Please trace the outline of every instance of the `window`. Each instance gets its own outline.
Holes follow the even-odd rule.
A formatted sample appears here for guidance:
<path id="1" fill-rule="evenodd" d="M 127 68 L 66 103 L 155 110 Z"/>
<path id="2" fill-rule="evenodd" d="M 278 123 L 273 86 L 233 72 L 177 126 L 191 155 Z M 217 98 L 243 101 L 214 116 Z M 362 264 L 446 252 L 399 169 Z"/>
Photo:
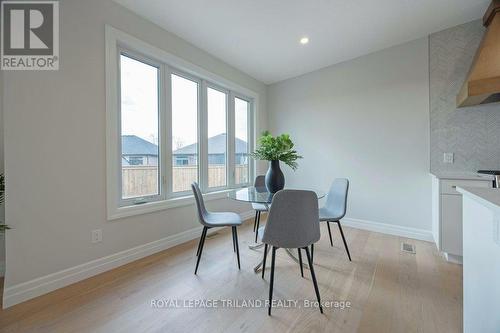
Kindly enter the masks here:
<path id="1" fill-rule="evenodd" d="M 235 145 L 234 143 L 235 151 L 235 184 L 245 184 L 249 182 L 249 168 L 248 153 L 250 152 L 249 147 L 249 119 L 250 103 L 247 101 L 240 98 L 236 97 L 234 101 L 235 105 Z"/>
<path id="2" fill-rule="evenodd" d="M 214 188 L 223 187 L 227 184 L 226 177 L 226 162 L 227 140 L 227 122 L 226 118 L 227 110 L 227 93 L 208 87 L 207 92 L 208 134 L 208 188 Z"/>
<path id="3" fill-rule="evenodd" d="M 198 182 L 203 193 L 207 194 L 209 198 L 226 197 L 222 190 L 249 185 L 253 174 L 253 166 L 247 155 L 253 148 L 254 105 L 258 95 L 248 90 L 113 28 L 106 25 L 106 51 L 107 183 L 107 198 L 108 218 L 113 219 L 192 203 L 191 182 Z"/>
<path id="4" fill-rule="evenodd" d="M 135 166 L 139 165 L 143 165 L 144 163 L 144 158 L 141 156 L 130 156 L 128 159 L 128 164 L 131 165 Z"/>
<path id="5" fill-rule="evenodd" d="M 121 148 L 122 162 L 121 171 L 122 175 L 121 192 L 121 198 L 124 204 L 130 203 L 127 199 L 139 198 L 139 201 L 145 200 L 145 196 L 151 198 L 160 194 L 158 165 L 154 166 L 143 166 L 144 160 L 142 156 L 128 156 L 132 154 L 144 155 L 149 154 L 159 156 L 158 143 L 159 131 L 158 127 L 159 109 L 158 83 L 159 79 L 159 68 L 128 56 L 122 53 L 120 57 L 120 70 L 121 124 L 120 128 L 121 136 Z"/>
<path id="6" fill-rule="evenodd" d="M 189 164 L 189 159 L 186 157 L 175 157 L 175 165 L 178 166 L 185 166 Z"/>
<path id="7" fill-rule="evenodd" d="M 172 179 L 172 192 L 179 192 L 190 191 L 192 182 L 198 181 L 198 131 L 197 127 L 198 111 L 198 97 L 199 83 L 172 73 L 171 78 L 172 122 L 172 156 L 173 160 Z M 182 164 L 179 165 L 176 160 L 182 154 Z"/>

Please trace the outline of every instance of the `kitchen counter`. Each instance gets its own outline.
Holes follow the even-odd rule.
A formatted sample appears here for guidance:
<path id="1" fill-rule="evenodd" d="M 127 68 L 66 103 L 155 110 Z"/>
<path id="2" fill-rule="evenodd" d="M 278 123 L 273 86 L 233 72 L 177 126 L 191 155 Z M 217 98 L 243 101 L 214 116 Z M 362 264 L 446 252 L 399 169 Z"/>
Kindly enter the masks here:
<path id="1" fill-rule="evenodd" d="M 469 197 L 477 201 L 487 207 L 493 210 L 500 212 L 500 189 L 490 188 L 465 187 L 457 187 L 457 191 L 461 193 L 465 196 Z"/>
<path id="2" fill-rule="evenodd" d="M 478 174 L 474 172 L 430 172 L 430 174 L 439 179 L 463 180 L 489 180 L 493 181 L 494 177 L 490 175 Z"/>
<path id="3" fill-rule="evenodd" d="M 465 187 L 458 186 L 456 190 L 462 194 L 463 202 L 463 318 L 463 332 L 468 333 L 500 333 L 500 284 L 500 239 L 500 189 Z"/>

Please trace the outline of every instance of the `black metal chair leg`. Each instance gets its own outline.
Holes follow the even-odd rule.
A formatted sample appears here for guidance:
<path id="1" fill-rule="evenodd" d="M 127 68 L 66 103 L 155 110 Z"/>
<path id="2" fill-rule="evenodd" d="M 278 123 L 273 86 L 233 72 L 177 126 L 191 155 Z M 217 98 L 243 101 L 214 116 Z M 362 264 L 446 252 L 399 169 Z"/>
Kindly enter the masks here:
<path id="1" fill-rule="evenodd" d="M 204 239 L 204 235 L 206 231 L 207 227 L 204 227 L 202 231 L 202 234 L 201 234 L 197 250 L 196 255 L 197 256 L 199 256 L 201 244 L 202 242 L 203 237 Z"/>
<path id="2" fill-rule="evenodd" d="M 258 211 L 255 211 L 255 216 L 254 220 L 253 231 L 256 232 L 256 228 L 257 220 Z"/>
<path id="3" fill-rule="evenodd" d="M 257 244 L 258 236 L 258 231 L 260 223 L 260 217 L 261 213 L 260 211 L 256 212 L 258 213 L 257 218 L 257 223 L 255 237 L 255 241 Z"/>
<path id="4" fill-rule="evenodd" d="M 233 252 L 236 252 L 235 235 L 235 231 L 233 226 L 232 228 L 232 234 L 233 248 Z"/>
<path id="5" fill-rule="evenodd" d="M 327 221 L 328 231 L 331 245 L 333 248 L 333 243 L 331 231 L 330 225 L 330 221 Z"/>
<path id="6" fill-rule="evenodd" d="M 304 277 L 303 270 L 303 266 L 302 257 L 301 250 L 300 248 L 296 249 L 298 250 L 299 264 L 300 265 L 301 277 Z"/>
<path id="7" fill-rule="evenodd" d="M 309 252 L 309 250 L 306 246 L 305 248 L 306 254 L 307 256 L 311 274 L 318 303 L 319 303 L 319 308 L 321 313 L 323 313 L 323 310 L 321 304 L 320 295 L 314 270 L 313 262 L 312 261 L 312 257 Z"/>
<path id="8" fill-rule="evenodd" d="M 237 228 L 236 226 L 232 226 L 233 230 L 234 238 L 236 246 L 237 259 L 238 263 L 238 269 L 240 269 L 240 261 L 239 250 L 238 239 L 237 232 Z"/>
<path id="9" fill-rule="evenodd" d="M 269 299 L 269 304 L 268 313 L 269 317 L 271 315 L 272 301 L 273 291 L 274 277 L 275 261 L 276 247 L 273 246 L 272 250 L 271 273 L 270 280 Z"/>
<path id="10" fill-rule="evenodd" d="M 197 274 L 197 271 L 202 254 L 202 252 L 206 236 L 208 227 L 204 227 L 204 231 L 202 235 L 200 246 L 200 248 L 198 256 L 195 270 L 195 274 Z"/>
<path id="11" fill-rule="evenodd" d="M 344 245 L 350 262 L 351 260 L 352 262 L 351 258 L 347 243 L 345 239 L 343 231 L 341 226 L 340 221 L 337 221 L 342 238 Z"/>
<path id="12" fill-rule="evenodd" d="M 268 249 L 268 244 L 265 244 L 264 251 L 264 255 L 262 265 L 262 279 L 264 279 L 265 271 L 266 261 Z"/>
<path id="13" fill-rule="evenodd" d="M 311 260 L 313 263 L 314 255 L 314 244 L 315 243 L 311 244 L 311 254 L 310 252 L 311 256 Z"/>

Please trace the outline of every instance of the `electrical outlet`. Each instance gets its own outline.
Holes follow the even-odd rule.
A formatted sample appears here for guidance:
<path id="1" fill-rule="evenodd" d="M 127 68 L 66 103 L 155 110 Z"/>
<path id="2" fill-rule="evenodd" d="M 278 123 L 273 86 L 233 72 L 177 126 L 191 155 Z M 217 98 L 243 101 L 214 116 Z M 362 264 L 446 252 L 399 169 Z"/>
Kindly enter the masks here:
<path id="1" fill-rule="evenodd" d="M 93 243 L 97 243 L 102 241 L 102 229 L 96 229 L 91 231 L 91 242 Z"/>
<path id="2" fill-rule="evenodd" d="M 444 153 L 443 156 L 443 162 L 446 164 L 453 164 L 454 162 L 454 153 Z"/>

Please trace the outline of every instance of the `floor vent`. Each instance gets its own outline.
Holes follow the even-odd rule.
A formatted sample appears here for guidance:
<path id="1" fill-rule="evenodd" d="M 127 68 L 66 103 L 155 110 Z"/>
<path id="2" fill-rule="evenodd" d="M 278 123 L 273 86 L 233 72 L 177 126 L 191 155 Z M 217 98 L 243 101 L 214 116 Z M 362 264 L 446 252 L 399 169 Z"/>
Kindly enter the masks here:
<path id="1" fill-rule="evenodd" d="M 216 237 L 218 234 L 218 232 L 214 232 L 214 233 L 209 234 L 205 237 L 209 239 L 212 238 Z"/>
<path id="2" fill-rule="evenodd" d="M 415 245 L 403 242 L 401 244 L 401 251 L 404 252 L 414 254 L 416 253 Z"/>

